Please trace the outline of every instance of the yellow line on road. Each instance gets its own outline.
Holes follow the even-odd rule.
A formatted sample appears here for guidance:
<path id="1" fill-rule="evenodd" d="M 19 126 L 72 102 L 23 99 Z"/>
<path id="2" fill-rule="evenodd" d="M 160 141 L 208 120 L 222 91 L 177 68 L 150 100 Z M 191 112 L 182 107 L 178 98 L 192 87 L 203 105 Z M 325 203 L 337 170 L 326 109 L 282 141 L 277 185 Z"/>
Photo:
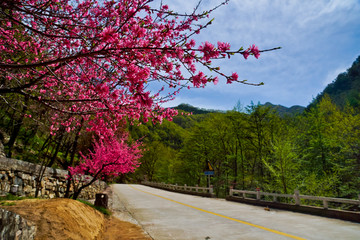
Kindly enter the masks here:
<path id="1" fill-rule="evenodd" d="M 220 217 L 231 220 L 237 222 L 254 227 L 267 231 L 280 235 L 288 237 L 293 239 L 302 240 L 306 240 L 303 238 L 299 237 L 268 228 L 258 225 L 254 224 L 244 221 L 233 218 L 223 215 L 206 210 L 190 205 L 174 200 L 155 194 L 145 191 L 142 190 L 129 185 L 129 186 L 135 190 L 148 194 L 167 200 L 184 206 L 201 211 L 207 213 Z"/>

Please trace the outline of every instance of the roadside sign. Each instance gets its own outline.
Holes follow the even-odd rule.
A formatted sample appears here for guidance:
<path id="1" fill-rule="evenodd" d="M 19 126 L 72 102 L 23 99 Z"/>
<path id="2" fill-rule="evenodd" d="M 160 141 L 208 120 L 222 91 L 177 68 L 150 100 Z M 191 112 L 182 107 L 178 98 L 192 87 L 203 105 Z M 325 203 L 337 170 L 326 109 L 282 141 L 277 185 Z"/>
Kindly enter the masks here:
<path id="1" fill-rule="evenodd" d="M 206 164 L 204 171 L 204 174 L 209 176 L 214 175 L 214 169 L 212 165 L 211 165 L 209 161 L 207 161 Z"/>
<path id="2" fill-rule="evenodd" d="M 203 171 L 214 171 L 214 169 L 210 162 L 208 160 L 206 163 L 205 170 Z"/>

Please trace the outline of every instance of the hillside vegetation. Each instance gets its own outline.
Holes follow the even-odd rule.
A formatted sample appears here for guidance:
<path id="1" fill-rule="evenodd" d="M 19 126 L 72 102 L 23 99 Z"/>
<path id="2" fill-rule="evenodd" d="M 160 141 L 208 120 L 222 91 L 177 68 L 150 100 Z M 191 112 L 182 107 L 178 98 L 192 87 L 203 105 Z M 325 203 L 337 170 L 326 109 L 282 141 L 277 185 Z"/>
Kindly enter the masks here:
<path id="1" fill-rule="evenodd" d="M 330 96 L 331 100 L 338 106 L 342 108 L 347 104 L 348 104 L 354 107 L 359 107 L 360 103 L 360 55 L 346 72 L 339 74 L 333 82 L 327 85 L 323 92 L 319 94 L 310 106 L 310 107 L 315 105 L 326 95 Z"/>
<path id="2" fill-rule="evenodd" d="M 207 185 L 207 178 L 204 174 L 206 162 L 209 161 L 215 169 L 215 173 L 210 182 L 214 185 L 217 196 L 225 196 L 231 184 L 240 189 L 254 189 L 258 187 L 265 191 L 287 193 L 292 193 L 296 188 L 303 194 L 353 198 L 357 198 L 360 184 L 360 111 L 355 92 L 359 93 L 360 80 L 359 76 L 360 66 L 358 58 L 347 72 L 339 75 L 314 101 L 307 109 L 300 107 L 286 108 L 268 103 L 264 105 L 252 104 L 239 111 L 235 108 L 231 111 L 223 112 L 211 111 L 207 112 L 191 110 L 195 114 L 188 116 L 182 112 L 171 122 L 166 121 L 161 125 L 154 126 L 150 124 L 138 126 L 131 126 L 130 130 L 134 139 L 144 135 L 148 150 L 142 159 L 142 164 L 134 176 L 140 179 L 145 175 L 149 180 L 154 181 L 193 185 Z"/>

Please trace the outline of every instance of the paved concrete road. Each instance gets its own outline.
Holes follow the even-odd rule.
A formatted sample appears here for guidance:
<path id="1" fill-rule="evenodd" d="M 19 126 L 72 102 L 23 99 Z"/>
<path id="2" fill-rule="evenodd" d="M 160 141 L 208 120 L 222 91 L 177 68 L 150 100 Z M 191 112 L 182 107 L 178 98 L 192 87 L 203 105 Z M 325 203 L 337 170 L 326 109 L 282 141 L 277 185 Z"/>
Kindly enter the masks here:
<path id="1" fill-rule="evenodd" d="M 238 203 L 226 201 L 222 199 L 212 199 L 194 196 L 175 193 L 140 185 L 113 185 L 113 204 L 119 204 L 129 212 L 153 239 L 158 240 L 168 240 L 172 239 L 181 240 L 219 240 L 292 239 L 334 239 L 338 240 L 351 239 L 356 240 L 360 239 L 360 224 L 344 221 L 279 210 L 271 209 L 271 211 L 265 211 L 263 207 L 259 207 Z"/>

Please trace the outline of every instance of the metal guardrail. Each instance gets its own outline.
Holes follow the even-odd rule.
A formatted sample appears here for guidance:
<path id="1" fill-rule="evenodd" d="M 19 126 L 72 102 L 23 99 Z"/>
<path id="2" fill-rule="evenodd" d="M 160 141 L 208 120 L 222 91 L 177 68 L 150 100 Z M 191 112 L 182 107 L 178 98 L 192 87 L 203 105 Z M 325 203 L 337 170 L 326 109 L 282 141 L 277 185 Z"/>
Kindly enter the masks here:
<path id="1" fill-rule="evenodd" d="M 207 193 L 213 194 L 213 188 L 211 185 L 210 188 L 205 187 L 193 186 L 182 185 L 161 183 L 151 182 L 147 181 L 143 181 L 142 184 L 155 187 L 163 188 L 171 190 L 179 190 L 188 192 Z"/>
<path id="2" fill-rule="evenodd" d="M 262 192 L 259 190 L 255 191 L 239 190 L 231 189 L 230 187 L 230 196 L 234 196 L 234 193 L 240 194 L 240 197 L 245 198 L 250 198 L 246 195 L 254 195 L 257 197 L 254 199 L 261 201 L 261 196 L 269 196 L 273 197 L 273 201 L 276 202 L 278 197 L 291 198 L 295 201 L 295 205 L 301 206 L 301 199 L 309 200 L 322 201 L 324 210 L 329 208 L 329 202 L 332 202 L 348 204 L 359 205 L 360 207 L 360 195 L 359 193 L 359 198 L 358 200 L 352 199 L 346 199 L 338 198 L 326 197 L 316 196 L 304 195 L 300 195 L 299 191 L 295 190 L 294 194 L 282 194 L 272 193 Z"/>

